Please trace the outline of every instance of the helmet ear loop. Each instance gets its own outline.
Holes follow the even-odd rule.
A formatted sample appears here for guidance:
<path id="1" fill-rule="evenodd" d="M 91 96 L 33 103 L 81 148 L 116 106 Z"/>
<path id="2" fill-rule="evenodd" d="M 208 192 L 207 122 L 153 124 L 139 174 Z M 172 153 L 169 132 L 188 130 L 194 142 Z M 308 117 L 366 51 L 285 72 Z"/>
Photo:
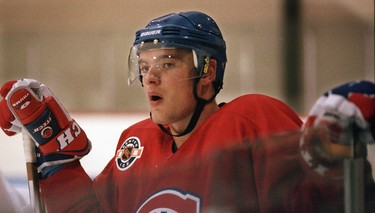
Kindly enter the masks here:
<path id="1" fill-rule="evenodd" d="M 206 56 L 204 59 L 204 63 L 202 72 L 201 76 L 205 75 L 206 74 L 207 74 L 209 66 L 209 57 Z"/>

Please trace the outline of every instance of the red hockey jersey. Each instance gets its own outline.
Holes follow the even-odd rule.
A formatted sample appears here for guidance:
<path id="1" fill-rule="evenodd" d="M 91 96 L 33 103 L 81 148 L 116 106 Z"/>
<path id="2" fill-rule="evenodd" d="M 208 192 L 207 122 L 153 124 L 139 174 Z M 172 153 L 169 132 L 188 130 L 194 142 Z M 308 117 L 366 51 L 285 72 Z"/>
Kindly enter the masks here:
<path id="1" fill-rule="evenodd" d="M 176 152 L 172 151 L 173 137 L 167 135 L 160 130 L 158 126 L 149 119 L 137 123 L 123 131 L 113 157 L 102 172 L 92 182 L 78 162 L 67 164 L 61 171 L 41 182 L 42 194 L 50 211 L 55 212 L 83 211 L 125 212 L 215 212 L 219 209 L 223 212 L 287 212 L 304 210 L 312 206 L 314 202 L 322 202 L 315 195 L 331 196 L 318 191 L 321 187 L 315 185 L 314 181 L 307 181 L 298 161 L 298 140 L 289 140 L 270 143 L 256 143 L 257 139 L 265 138 L 272 134 L 298 130 L 302 123 L 298 116 L 283 103 L 275 99 L 261 95 L 247 95 L 238 98 L 224 105 L 197 128 Z M 311 191 L 314 195 L 308 195 Z"/>

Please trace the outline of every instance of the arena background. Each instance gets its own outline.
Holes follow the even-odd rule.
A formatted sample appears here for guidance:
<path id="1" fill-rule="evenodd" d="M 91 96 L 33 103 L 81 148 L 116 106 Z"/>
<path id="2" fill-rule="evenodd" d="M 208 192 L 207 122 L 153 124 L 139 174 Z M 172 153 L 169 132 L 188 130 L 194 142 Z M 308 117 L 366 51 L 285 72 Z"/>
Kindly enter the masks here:
<path id="1" fill-rule="evenodd" d="M 31 1 L 15 0 L 0 0 L 0 84 L 12 79 L 26 78 L 35 78 L 49 86 L 86 131 L 93 143 L 93 151 L 82 162 L 91 176 L 98 174 L 114 153 L 115 145 L 121 131 L 131 124 L 148 116 L 147 108 L 140 85 L 127 86 L 126 79 L 127 55 L 136 30 L 143 27 L 151 19 L 170 12 L 196 10 L 206 12 L 218 22 L 227 43 L 228 53 L 228 63 L 225 76 L 224 88 L 218 97 L 218 101 L 229 101 L 240 95 L 248 93 L 263 93 L 283 100 L 303 116 L 323 91 L 335 85 L 351 80 L 365 79 L 374 80 L 374 0 L 285 0 L 281 1 L 267 0 L 237 0 L 227 1 L 221 0 L 191 1 L 161 0 L 141 0 L 123 1 L 119 0 L 97 1 L 69 0 L 58 1 L 36 0 Z M 22 144 L 20 136 L 9 138 L 0 131 L 0 168 L 3 174 L 27 199 L 26 176 Z"/>

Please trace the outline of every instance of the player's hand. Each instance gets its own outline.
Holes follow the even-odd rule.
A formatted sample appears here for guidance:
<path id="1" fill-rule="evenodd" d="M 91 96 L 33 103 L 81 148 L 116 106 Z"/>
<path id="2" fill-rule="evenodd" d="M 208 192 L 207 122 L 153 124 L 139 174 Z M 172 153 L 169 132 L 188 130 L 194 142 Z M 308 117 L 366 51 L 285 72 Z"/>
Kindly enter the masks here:
<path id="1" fill-rule="evenodd" d="M 311 110 L 303 127 L 304 135 L 301 141 L 301 149 L 303 159 L 309 169 L 323 176 L 340 176 L 342 171 L 340 168 L 342 160 L 346 158 L 351 158 L 366 157 L 366 147 L 374 143 L 375 133 L 374 129 L 375 123 L 375 86 L 372 82 L 364 81 L 352 82 L 341 85 L 323 94 L 316 102 Z"/>
<path id="2" fill-rule="evenodd" d="M 61 166 L 56 166 L 79 159 L 88 153 L 91 148 L 91 144 L 85 133 L 76 122 L 68 113 L 49 89 L 43 84 L 31 79 L 21 79 L 23 80 L 9 82 L 4 85 L 2 91 L 2 96 L 6 98 L 2 101 L 1 110 L 6 112 L 7 117 L 3 116 L 1 126 L 5 132 L 11 132 L 7 128 L 10 123 L 18 123 L 13 120 L 19 121 L 17 126 L 26 130 L 35 142 L 37 154 L 38 172 L 50 171 L 53 168 L 61 168 Z M 10 135 L 17 132 L 13 131 Z"/>

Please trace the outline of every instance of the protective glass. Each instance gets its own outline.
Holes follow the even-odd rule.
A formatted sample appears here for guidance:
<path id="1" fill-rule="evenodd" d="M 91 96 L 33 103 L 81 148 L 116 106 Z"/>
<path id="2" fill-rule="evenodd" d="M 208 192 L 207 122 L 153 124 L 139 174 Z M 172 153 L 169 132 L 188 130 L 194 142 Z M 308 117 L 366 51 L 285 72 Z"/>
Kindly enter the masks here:
<path id="1" fill-rule="evenodd" d="M 138 79 L 142 79 L 152 70 L 159 72 L 176 72 L 186 66 L 186 61 L 182 58 L 187 54 L 192 54 L 193 61 L 191 67 L 191 69 L 197 70 L 198 66 L 197 55 L 195 51 L 189 48 L 186 48 L 181 45 L 177 45 L 173 43 L 161 42 L 157 40 L 152 42 L 140 43 L 131 47 L 128 59 L 128 85 L 131 85 L 134 81 Z M 196 72 L 192 72 L 192 76 L 184 78 L 177 78 L 177 80 L 184 80 L 191 79 L 199 77 L 199 74 Z M 150 50 L 159 50 L 161 49 L 170 51 L 164 51 L 165 53 L 161 54 L 156 51 L 152 51 Z M 148 59 L 146 60 L 141 57 L 142 53 L 146 54 L 147 50 Z M 155 52 L 155 56 L 151 54 Z"/>

